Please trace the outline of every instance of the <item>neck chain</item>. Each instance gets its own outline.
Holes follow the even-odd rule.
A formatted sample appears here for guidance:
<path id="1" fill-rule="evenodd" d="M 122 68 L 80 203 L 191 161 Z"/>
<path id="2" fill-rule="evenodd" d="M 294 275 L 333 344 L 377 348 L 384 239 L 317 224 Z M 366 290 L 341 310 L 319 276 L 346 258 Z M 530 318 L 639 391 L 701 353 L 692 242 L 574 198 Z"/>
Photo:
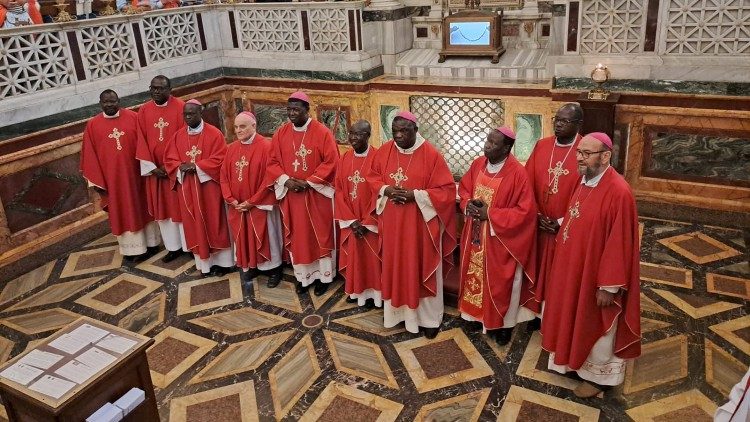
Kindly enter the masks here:
<path id="1" fill-rule="evenodd" d="M 549 170 L 553 170 L 552 164 L 554 153 L 557 146 L 557 138 L 555 138 L 555 142 L 553 143 L 553 147 L 550 156 L 548 168 Z M 573 146 L 575 142 L 575 137 L 570 145 L 570 147 L 566 153 L 564 157 L 559 163 L 563 164 L 566 162 L 570 152 L 574 149 Z M 551 173 L 553 172 L 548 171 L 548 184 L 547 188 L 549 190 L 553 182 L 556 177 Z M 555 193 L 557 193 L 555 188 Z"/>
<path id="2" fill-rule="evenodd" d="M 581 209 L 580 209 L 582 205 L 590 195 L 592 191 L 596 188 L 596 186 L 592 187 L 588 192 L 586 196 L 580 202 L 579 199 L 582 189 L 585 184 L 579 184 L 577 191 L 576 198 L 573 206 L 568 209 L 568 218 L 566 222 L 565 226 L 563 230 L 563 243 L 566 243 L 569 237 L 569 231 L 571 224 L 573 220 L 580 217 L 581 213 Z"/>
<path id="3" fill-rule="evenodd" d="M 396 187 L 401 188 L 401 184 L 408 179 L 407 174 L 411 164 L 414 153 L 414 151 L 411 152 L 411 154 L 407 154 L 410 156 L 405 170 L 403 170 L 400 164 L 400 156 L 401 152 L 398 148 L 396 145 L 397 168 L 396 172 L 389 175 L 396 183 Z"/>
<path id="4" fill-rule="evenodd" d="M 303 135 L 299 149 L 297 148 L 295 138 L 293 135 L 292 138 L 294 153 L 295 157 L 299 157 L 302 159 L 302 170 L 305 171 L 308 169 L 306 161 L 306 156 L 312 152 L 312 151 L 305 149 L 304 141 L 309 125 L 304 128 Z M 297 169 L 300 164 L 297 158 L 296 158 L 292 164 L 294 167 L 294 171 L 296 174 Z"/>

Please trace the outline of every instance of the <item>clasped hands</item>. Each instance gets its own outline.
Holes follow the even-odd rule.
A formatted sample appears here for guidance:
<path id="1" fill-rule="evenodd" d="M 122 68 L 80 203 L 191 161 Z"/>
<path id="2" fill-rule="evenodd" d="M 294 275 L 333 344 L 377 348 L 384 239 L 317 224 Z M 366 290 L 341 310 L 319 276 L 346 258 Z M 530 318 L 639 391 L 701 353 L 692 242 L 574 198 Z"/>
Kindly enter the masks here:
<path id="1" fill-rule="evenodd" d="M 290 177 L 284 184 L 285 187 L 291 191 L 296 192 L 303 192 L 307 189 L 311 187 L 307 181 L 302 179 L 298 179 Z"/>
<path id="2" fill-rule="evenodd" d="M 362 238 L 366 235 L 369 230 L 363 225 L 357 221 L 354 221 L 350 226 L 350 227 L 356 238 Z"/>
<path id="3" fill-rule="evenodd" d="M 394 186 L 388 186 L 384 191 L 384 195 L 389 198 L 392 202 L 396 204 L 401 205 L 415 201 L 414 190 L 406 189 Z"/>
<path id="4" fill-rule="evenodd" d="M 237 211 L 241 212 L 245 212 L 249 211 L 252 207 L 253 206 L 246 201 L 240 203 L 236 200 L 235 200 L 229 204 L 234 207 Z"/>
<path id="5" fill-rule="evenodd" d="M 538 225 L 539 229 L 545 232 L 552 234 L 556 234 L 559 230 L 560 226 L 556 220 L 552 218 L 545 216 L 541 214 L 538 214 Z"/>
<path id="6" fill-rule="evenodd" d="M 179 166 L 179 170 L 180 170 L 185 173 L 192 173 L 197 172 L 197 168 L 195 164 L 196 163 L 184 163 Z"/>
<path id="7" fill-rule="evenodd" d="M 155 168 L 155 169 L 150 172 L 150 173 L 158 178 L 166 178 L 169 176 L 168 175 L 164 168 Z"/>
<path id="8" fill-rule="evenodd" d="M 488 220 L 488 208 L 482 200 L 478 199 L 473 199 L 468 202 L 466 209 L 466 215 L 474 219 L 479 220 Z"/>

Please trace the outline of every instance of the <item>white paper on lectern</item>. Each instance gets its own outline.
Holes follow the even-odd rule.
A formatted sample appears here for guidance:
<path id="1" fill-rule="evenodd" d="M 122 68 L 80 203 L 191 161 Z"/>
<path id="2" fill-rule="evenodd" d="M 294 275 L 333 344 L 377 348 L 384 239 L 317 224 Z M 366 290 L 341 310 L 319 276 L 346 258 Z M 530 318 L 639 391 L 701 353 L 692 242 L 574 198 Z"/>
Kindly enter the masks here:
<path id="1" fill-rule="evenodd" d="M 110 333 L 109 331 L 93 326 L 89 324 L 84 324 L 69 333 L 72 336 L 78 339 L 87 344 L 94 343 L 98 341 L 105 336 Z"/>
<path id="2" fill-rule="evenodd" d="M 124 415 L 121 409 L 115 406 L 111 403 L 107 403 L 104 405 L 86 419 L 86 422 L 118 422 L 123 419 Z"/>
<path id="3" fill-rule="evenodd" d="M 50 342 L 48 345 L 56 349 L 60 350 L 69 354 L 74 354 L 78 352 L 90 343 L 83 342 L 79 339 L 69 334 L 64 334 Z"/>
<path id="4" fill-rule="evenodd" d="M 86 365 L 92 368 L 97 372 L 103 369 L 118 359 L 116 357 L 95 347 L 91 348 L 75 358 L 77 361 Z"/>
<path id="5" fill-rule="evenodd" d="M 35 367 L 41 369 L 48 369 L 55 364 L 61 360 L 64 356 L 56 354 L 34 349 L 17 362 Z"/>
<path id="6" fill-rule="evenodd" d="M 137 344 L 137 341 L 131 340 L 114 334 L 110 334 L 96 344 L 96 346 L 121 354 L 125 353 L 135 345 Z"/>
<path id="7" fill-rule="evenodd" d="M 45 375 L 29 387 L 30 389 L 54 398 L 58 399 L 75 386 L 75 383 L 49 375 Z"/>
<path id="8" fill-rule="evenodd" d="M 55 371 L 55 373 L 79 384 L 83 384 L 99 371 L 75 360 L 72 360 Z"/>
<path id="9" fill-rule="evenodd" d="M 134 410 L 140 404 L 145 401 L 145 391 L 135 387 L 130 390 L 118 400 L 114 402 L 114 405 L 123 410 L 123 414 L 124 416 L 128 414 Z"/>
<path id="10" fill-rule="evenodd" d="M 34 379 L 43 373 L 44 371 L 34 367 L 18 362 L 5 369 L 0 375 L 3 377 L 23 385 L 27 385 Z"/>

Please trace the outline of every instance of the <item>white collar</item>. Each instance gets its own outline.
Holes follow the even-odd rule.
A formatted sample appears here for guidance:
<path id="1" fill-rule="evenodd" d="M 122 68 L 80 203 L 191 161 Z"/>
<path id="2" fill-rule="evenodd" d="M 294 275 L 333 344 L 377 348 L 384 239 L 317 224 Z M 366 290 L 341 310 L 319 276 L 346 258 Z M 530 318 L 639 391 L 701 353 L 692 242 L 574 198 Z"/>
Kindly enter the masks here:
<path id="1" fill-rule="evenodd" d="M 199 134 L 203 131 L 204 127 L 204 123 L 202 119 L 198 127 L 194 129 L 189 126 L 187 126 L 187 131 L 188 135 L 195 135 Z"/>
<path id="2" fill-rule="evenodd" d="M 307 122 L 301 127 L 296 127 L 292 122 L 292 126 L 294 130 L 294 131 L 301 132 L 305 132 L 308 128 L 308 127 L 312 120 L 311 118 L 308 118 Z"/>
<path id="3" fill-rule="evenodd" d="M 367 149 L 364 152 L 360 154 L 353 150 L 352 150 L 355 157 L 366 157 L 368 154 L 370 150 L 370 147 L 368 143 Z"/>
<path id="4" fill-rule="evenodd" d="M 157 107 L 167 107 L 170 101 L 171 97 L 171 95 L 163 104 L 159 104 L 152 100 Z"/>
<path id="5" fill-rule="evenodd" d="M 241 141 L 239 142 L 245 145 L 249 145 L 252 144 L 253 141 L 257 134 L 257 132 L 255 132 L 252 136 L 245 141 Z"/>
<path id="6" fill-rule="evenodd" d="M 608 165 L 607 168 L 598 175 L 587 181 L 585 175 L 583 178 L 582 176 L 581 184 L 582 184 L 588 187 L 596 187 L 601 180 L 604 175 L 609 169 L 612 166 Z"/>
<path id="7" fill-rule="evenodd" d="M 488 160 L 487 159 L 486 169 L 489 173 L 494 174 L 498 173 L 503 167 L 506 161 L 507 161 L 507 156 L 504 160 L 497 164 L 493 164 Z"/>
<path id="8" fill-rule="evenodd" d="M 120 114 L 119 108 L 117 112 L 115 115 L 111 116 L 107 115 L 106 113 L 102 112 L 103 117 L 108 119 L 112 119 L 117 118 L 121 115 Z"/>
<path id="9" fill-rule="evenodd" d="M 416 139 L 414 145 L 411 147 L 407 149 L 403 149 L 396 144 L 394 139 L 394 144 L 398 150 L 400 152 L 404 154 L 411 154 L 415 151 L 425 142 L 425 138 L 418 132 L 416 134 Z"/>
<path id="10" fill-rule="evenodd" d="M 576 138 L 578 137 L 578 134 L 576 134 L 573 139 L 573 141 L 568 144 L 565 144 L 559 143 L 557 137 L 555 137 L 555 146 L 566 148 L 575 145 Z"/>

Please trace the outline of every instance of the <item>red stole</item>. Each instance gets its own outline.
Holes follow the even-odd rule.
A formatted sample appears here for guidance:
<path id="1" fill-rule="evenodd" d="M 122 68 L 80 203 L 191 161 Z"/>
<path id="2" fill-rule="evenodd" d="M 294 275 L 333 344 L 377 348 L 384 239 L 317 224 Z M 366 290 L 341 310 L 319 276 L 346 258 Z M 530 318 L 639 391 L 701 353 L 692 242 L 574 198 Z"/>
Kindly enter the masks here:
<path id="1" fill-rule="evenodd" d="M 271 205 L 275 203 L 273 192 L 265 187 L 263 181 L 271 146 L 270 142 L 260 134 L 256 134 L 251 144 L 244 144 L 237 140 L 228 146 L 226 156 L 221 169 L 221 188 L 224 199 L 228 205 L 233 202 L 242 203 L 246 201 L 255 205 Z M 229 205 L 227 211 L 229 226 L 234 243 L 237 266 L 243 268 L 257 268 L 258 264 L 271 260 L 270 247 L 267 220 L 268 212 L 253 206 L 248 212 L 238 212 L 233 206 Z"/>
<path id="2" fill-rule="evenodd" d="M 516 268 L 519 263 L 523 269 L 522 291 L 530 291 L 535 275 L 536 207 L 532 191 L 523 167 L 513 156 L 508 156 L 500 172 L 492 176 L 486 174 L 487 159 L 483 157 L 476 159 L 467 173 L 462 179 L 459 188 L 461 207 L 464 212 L 469 200 L 477 198 L 489 205 L 488 213 L 489 223 L 467 218 L 462 235 L 461 246 L 462 250 L 461 281 L 459 296 L 459 310 L 481 321 L 487 329 L 498 329 L 504 326 L 503 319 L 509 308 Z M 479 237 L 479 244 L 474 241 L 475 232 Z"/>
<path id="3" fill-rule="evenodd" d="M 372 189 L 364 177 L 370 170 L 377 148 L 370 146 L 366 157 L 356 157 L 353 150 L 348 151 L 341 159 L 337 168 L 335 184 L 336 192 L 335 196 L 334 219 L 340 221 L 347 221 L 354 220 L 363 225 L 377 226 L 377 220 L 372 216 L 373 196 Z M 339 240 L 339 271 L 345 279 L 345 293 L 350 294 L 359 294 L 368 289 L 382 290 L 380 277 L 381 261 L 379 254 L 379 234 L 370 231 L 361 239 L 356 237 L 350 227 L 341 228 Z"/>
<path id="4" fill-rule="evenodd" d="M 552 268 L 555 279 L 549 286 L 549 297 L 554 299 L 546 302 L 542 327 L 543 349 L 555 353 L 555 363 L 577 369 L 585 362 L 595 342 L 611 329 L 616 319 L 617 329 L 613 353 L 622 359 L 634 358 L 640 355 L 640 329 L 639 246 L 637 212 L 633 195 L 627 183 L 613 168 L 608 168 L 598 184 L 592 188 L 581 185 L 569 202 L 568 213 L 557 236 L 557 246 Z M 602 308 L 596 305 L 596 293 L 599 287 L 620 287 L 613 305 Z"/>
<path id="5" fill-rule="evenodd" d="M 211 253 L 231 247 L 226 219 L 226 214 L 220 186 L 220 170 L 227 148 L 221 131 L 204 121 L 203 131 L 196 135 L 188 135 L 186 126 L 176 133 L 166 149 L 165 156 L 165 165 L 180 199 L 181 212 L 186 241 L 190 250 L 202 259 L 208 259 Z M 182 183 L 176 183 L 180 164 L 192 162 L 212 179 L 200 184 L 197 173 L 183 173 Z"/>
<path id="6" fill-rule="evenodd" d="M 159 167 L 164 167 L 164 155 L 167 144 L 178 130 L 184 126 L 184 122 L 182 114 L 184 105 L 183 101 L 175 97 L 170 97 L 166 106 L 161 107 L 150 101 L 141 106 L 138 112 L 139 135 L 136 155 L 137 159 L 150 162 Z M 159 178 L 153 175 L 145 176 L 148 208 L 149 214 L 156 220 L 162 220 L 171 219 L 176 222 L 181 222 L 179 200 L 177 194 L 171 189 L 172 185 L 169 178 Z"/>
<path id="7" fill-rule="evenodd" d="M 563 147 L 555 146 L 555 136 L 544 138 L 538 141 L 529 159 L 526 163 L 526 168 L 540 214 L 557 220 L 565 215 L 567 204 L 580 179 L 577 169 L 577 163 L 575 151 L 582 136 L 576 134 L 576 138 L 569 147 Z M 522 300 L 528 308 L 537 313 L 541 313 L 541 303 L 545 300 L 547 280 L 550 276 L 550 271 L 555 249 L 555 235 L 538 229 L 537 234 L 537 280 L 534 287 L 534 297 L 527 296 L 525 291 Z"/>
<path id="8" fill-rule="evenodd" d="M 437 213 L 436 217 L 426 222 L 416 202 L 400 205 L 387 201 L 383 212 L 377 217 L 381 244 L 382 270 L 382 299 L 390 299 L 393 307 L 405 305 L 415 310 L 421 297 L 435 297 L 437 290 L 436 270 L 443 260 L 443 278 L 453 265 L 452 253 L 456 245 L 455 235 L 456 229 L 455 212 L 456 190 L 452 175 L 443 157 L 427 140 L 411 154 L 404 154 L 398 151 L 394 141 L 390 141 L 380 148 L 374 158 L 371 170 L 367 177 L 374 193 L 373 203 L 383 186 L 396 184 L 394 178 L 400 175 L 408 177 L 399 184 L 405 189 L 426 190 Z"/>
<path id="9" fill-rule="evenodd" d="M 285 175 L 321 185 L 333 187 L 336 164 L 339 158 L 338 149 L 332 134 L 328 128 L 316 120 L 311 120 L 305 132 L 295 131 L 290 121 L 277 130 L 272 139 L 272 149 L 265 181 L 266 186 L 273 190 L 274 183 L 280 176 Z M 333 200 L 320 193 L 311 187 L 302 192 L 288 191 L 280 202 L 284 231 L 285 247 L 291 252 L 293 264 L 310 264 L 322 258 L 330 256 L 335 247 L 333 233 Z"/>
<path id="10" fill-rule="evenodd" d="M 137 113 L 127 109 L 120 109 L 118 118 L 105 118 L 102 112 L 87 122 L 83 137 L 80 166 L 84 177 L 93 184 L 107 191 L 101 197 L 101 206 L 108 213 L 111 228 L 113 235 L 120 235 L 125 232 L 136 232 L 142 230 L 151 219 L 147 214 L 146 198 L 143 178 L 140 175 L 139 163 L 135 158 L 137 139 Z"/>

